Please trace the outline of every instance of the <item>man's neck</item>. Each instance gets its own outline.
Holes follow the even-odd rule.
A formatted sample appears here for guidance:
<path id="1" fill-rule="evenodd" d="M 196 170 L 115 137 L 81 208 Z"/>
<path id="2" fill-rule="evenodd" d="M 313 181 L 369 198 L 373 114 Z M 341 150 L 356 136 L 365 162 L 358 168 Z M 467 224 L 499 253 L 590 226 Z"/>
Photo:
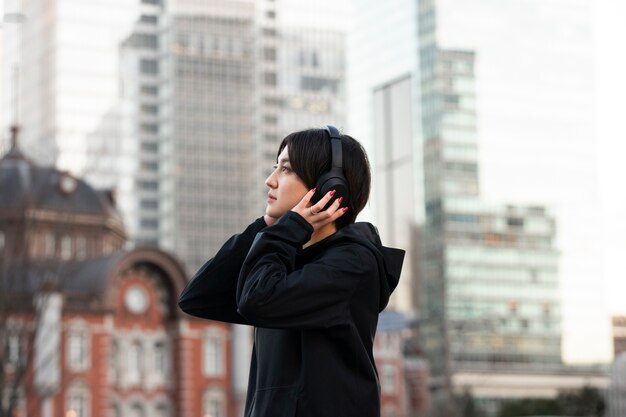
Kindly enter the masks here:
<path id="1" fill-rule="evenodd" d="M 303 249 L 308 247 L 330 236 L 335 233 L 336 233 L 337 229 L 335 223 L 330 223 L 318 230 L 313 233 L 310 240 L 303 245 Z"/>

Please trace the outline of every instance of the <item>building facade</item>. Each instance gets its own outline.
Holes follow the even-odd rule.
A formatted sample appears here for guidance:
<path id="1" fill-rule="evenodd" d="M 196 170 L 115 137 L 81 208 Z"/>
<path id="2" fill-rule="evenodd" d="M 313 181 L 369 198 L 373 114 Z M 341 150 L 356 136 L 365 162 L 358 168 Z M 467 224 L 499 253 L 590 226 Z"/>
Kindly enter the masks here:
<path id="1" fill-rule="evenodd" d="M 126 234 L 111 193 L 99 192 L 80 179 L 66 172 L 38 165 L 26 158 L 16 145 L 17 128 L 11 149 L 0 161 L 0 263 L 2 294 L 0 298 L 0 344 L 3 348 L 1 377 L 4 390 L 0 404 L 4 413 L 17 416 L 73 417 L 146 416 L 192 416 L 203 415 L 234 417 L 238 415 L 231 388 L 231 343 L 227 325 L 192 318 L 179 311 L 176 300 L 187 279 L 184 267 L 171 255 L 156 248 L 123 250 Z"/>

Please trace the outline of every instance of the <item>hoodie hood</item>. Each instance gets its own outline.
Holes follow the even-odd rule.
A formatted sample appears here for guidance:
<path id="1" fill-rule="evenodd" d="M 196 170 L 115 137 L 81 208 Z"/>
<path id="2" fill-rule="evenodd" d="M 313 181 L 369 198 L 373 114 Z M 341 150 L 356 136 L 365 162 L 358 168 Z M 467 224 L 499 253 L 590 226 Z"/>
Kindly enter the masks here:
<path id="1" fill-rule="evenodd" d="M 365 246 L 375 255 L 378 265 L 380 279 L 380 292 L 379 311 L 381 311 L 387 306 L 391 294 L 397 286 L 400 276 L 405 254 L 405 250 L 383 246 L 378 232 L 375 226 L 370 223 L 364 222 L 358 222 L 346 226 L 340 229 L 334 234 L 327 239 L 334 242 L 347 241 L 354 242 Z"/>

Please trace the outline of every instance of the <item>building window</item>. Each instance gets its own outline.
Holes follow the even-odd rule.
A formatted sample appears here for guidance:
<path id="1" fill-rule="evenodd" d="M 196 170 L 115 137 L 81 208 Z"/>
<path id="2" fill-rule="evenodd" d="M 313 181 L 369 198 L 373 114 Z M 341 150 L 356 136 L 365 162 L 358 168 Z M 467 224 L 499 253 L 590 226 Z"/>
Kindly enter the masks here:
<path id="1" fill-rule="evenodd" d="M 204 339 L 203 354 L 203 362 L 204 374 L 208 376 L 219 376 L 223 374 L 223 347 L 222 338 L 218 336 L 209 336 Z"/>
<path id="2" fill-rule="evenodd" d="M 165 403 L 160 403 L 162 404 L 158 404 L 155 408 L 155 416 L 158 417 L 170 417 L 170 413 L 169 409 L 170 409 L 169 405 Z"/>
<path id="3" fill-rule="evenodd" d="M 76 258 L 80 260 L 86 259 L 87 255 L 87 241 L 85 237 L 78 237 L 76 240 Z"/>
<path id="4" fill-rule="evenodd" d="M 8 365 L 13 367 L 17 367 L 20 363 L 22 358 L 21 351 L 22 351 L 21 344 L 21 338 L 19 332 L 14 331 L 10 331 L 7 338 L 8 338 L 6 348 L 6 356 Z"/>
<path id="5" fill-rule="evenodd" d="M 166 344 L 163 342 L 157 342 L 154 347 L 154 368 L 157 375 L 164 377 L 168 374 L 168 356 Z"/>
<path id="6" fill-rule="evenodd" d="M 142 113 L 152 115 L 158 115 L 159 109 L 160 108 L 156 105 L 151 105 L 145 104 L 140 107 Z"/>
<path id="7" fill-rule="evenodd" d="M 141 229 L 158 230 L 159 224 L 158 219 L 151 219 L 144 218 L 140 219 L 140 225 Z"/>
<path id="8" fill-rule="evenodd" d="M 62 260 L 67 260 L 71 259 L 72 255 L 72 244 L 71 237 L 67 235 L 64 235 L 61 239 L 61 244 L 60 255 Z"/>
<path id="9" fill-rule="evenodd" d="M 158 172 L 159 165 L 158 162 L 146 161 L 145 162 L 141 162 L 141 166 L 142 170 L 148 171 L 151 172 Z"/>
<path id="10" fill-rule="evenodd" d="M 140 126 L 140 130 L 145 133 L 150 133 L 157 134 L 158 132 L 158 125 L 154 124 L 141 124 Z"/>
<path id="11" fill-rule="evenodd" d="M 119 359 L 118 359 L 120 352 L 119 344 L 117 340 L 112 340 L 111 343 L 109 361 L 109 368 L 111 371 L 111 376 L 112 382 L 117 383 L 120 375 L 119 370 Z"/>
<path id="12" fill-rule="evenodd" d="M 142 199 L 140 201 L 140 208 L 143 209 L 152 210 L 156 210 L 159 208 L 159 204 L 158 200 L 154 200 Z"/>
<path id="13" fill-rule="evenodd" d="M 46 233 L 44 239 L 44 255 L 46 258 L 50 258 L 54 257 L 55 253 L 55 236 L 51 233 Z"/>
<path id="14" fill-rule="evenodd" d="M 4 232 L 0 231 L 0 252 L 2 252 L 5 246 L 5 236 Z"/>
<path id="15" fill-rule="evenodd" d="M 276 61 L 277 57 L 277 52 L 276 48 L 272 47 L 265 47 L 263 50 L 263 56 L 265 61 Z"/>
<path id="16" fill-rule="evenodd" d="M 158 62 L 156 60 L 148 59 L 141 59 L 140 64 L 140 71 L 142 74 L 153 75 L 157 75 L 159 70 Z"/>
<path id="17" fill-rule="evenodd" d="M 88 368 L 88 357 L 87 334 L 83 331 L 71 331 L 68 336 L 68 365 L 70 369 L 79 371 Z"/>
<path id="18" fill-rule="evenodd" d="M 268 73 L 264 73 L 264 85 L 269 86 L 276 86 L 277 84 L 277 74 L 272 72 L 266 72 Z"/>
<path id="19" fill-rule="evenodd" d="M 109 417 L 122 417 L 121 407 L 119 404 L 115 403 L 114 403 L 110 405 Z"/>
<path id="20" fill-rule="evenodd" d="M 145 417 L 145 412 L 144 407 L 140 404 L 133 404 L 130 409 L 130 413 L 129 417 Z"/>
<path id="21" fill-rule="evenodd" d="M 141 15 L 140 17 L 140 21 L 141 23 L 152 24 L 157 24 L 158 22 L 158 16 L 154 15 Z"/>
<path id="22" fill-rule="evenodd" d="M 203 416 L 208 417 L 225 417 L 225 404 L 224 395 L 221 389 L 216 387 L 210 389 L 205 392 L 203 400 Z"/>
<path id="23" fill-rule="evenodd" d="M 158 190 L 158 182 L 156 181 L 149 181 L 146 180 L 142 181 L 137 181 L 137 185 L 139 189 L 143 190 L 156 191 Z"/>
<path id="24" fill-rule="evenodd" d="M 396 370 L 395 366 L 391 365 L 384 365 L 383 367 L 382 390 L 387 393 L 391 393 L 396 391 Z"/>
<path id="25" fill-rule="evenodd" d="M 128 380 L 132 383 L 136 383 L 140 381 L 142 377 L 143 373 L 143 348 L 139 342 L 133 342 L 128 350 L 127 356 L 127 360 Z"/>
<path id="26" fill-rule="evenodd" d="M 89 417 L 89 408 L 87 395 L 86 390 L 82 389 L 78 389 L 74 388 L 68 392 L 67 403 L 67 408 L 66 417 Z"/>
<path id="27" fill-rule="evenodd" d="M 141 150 L 147 152 L 154 153 L 158 152 L 158 145 L 157 143 L 147 142 L 142 142 L 141 145 Z"/>

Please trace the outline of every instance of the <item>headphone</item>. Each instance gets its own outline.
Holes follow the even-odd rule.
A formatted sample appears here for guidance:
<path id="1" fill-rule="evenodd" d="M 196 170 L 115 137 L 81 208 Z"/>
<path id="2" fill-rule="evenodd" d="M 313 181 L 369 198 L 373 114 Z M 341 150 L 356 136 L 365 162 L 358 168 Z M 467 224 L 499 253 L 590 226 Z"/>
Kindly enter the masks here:
<path id="1" fill-rule="evenodd" d="M 321 128 L 328 133 L 331 142 L 332 162 L 330 170 L 322 174 L 316 182 L 316 191 L 312 199 L 313 204 L 317 203 L 326 193 L 332 190 L 336 191 L 334 195 L 323 209 L 325 211 L 338 197 L 344 197 L 339 207 L 347 207 L 349 199 L 349 190 L 346 178 L 343 173 L 343 163 L 342 150 L 341 135 L 336 127 L 332 125 L 326 125 Z"/>

